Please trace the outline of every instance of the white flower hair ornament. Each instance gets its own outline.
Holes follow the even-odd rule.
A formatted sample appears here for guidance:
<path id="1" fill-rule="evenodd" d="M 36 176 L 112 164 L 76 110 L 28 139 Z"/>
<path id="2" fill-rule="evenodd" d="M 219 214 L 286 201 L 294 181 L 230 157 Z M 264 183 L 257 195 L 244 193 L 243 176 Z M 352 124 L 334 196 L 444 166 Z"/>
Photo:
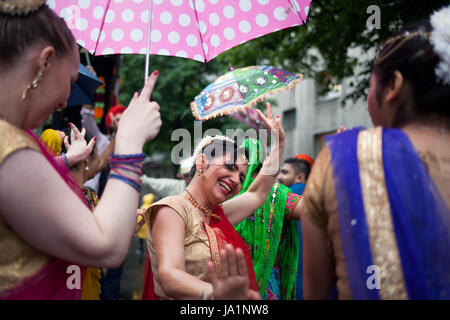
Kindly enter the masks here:
<path id="1" fill-rule="evenodd" d="M 208 135 L 209 136 L 206 136 L 199 142 L 195 148 L 195 149 L 192 157 L 194 165 L 197 158 L 200 154 L 202 154 L 203 149 L 213 142 L 218 140 L 221 141 L 227 141 L 234 144 L 235 142 L 231 139 L 225 136 L 219 135 L 217 135 L 213 137 Z M 248 163 L 247 159 L 246 159 L 245 155 L 241 154 L 240 153 L 241 161 L 244 163 Z"/>
<path id="2" fill-rule="evenodd" d="M 430 19 L 430 23 L 433 29 L 431 33 L 431 40 L 435 53 L 439 56 L 440 60 L 435 69 L 436 78 L 445 85 L 450 85 L 450 5 L 432 14 Z"/>
<path id="3" fill-rule="evenodd" d="M 195 148 L 193 155 L 193 162 L 195 163 L 196 158 L 201 154 L 203 149 L 214 141 L 219 140 L 224 140 L 234 143 L 234 141 L 229 138 L 225 136 L 217 135 L 213 137 L 208 135 L 209 136 L 206 136 L 199 142 Z"/>

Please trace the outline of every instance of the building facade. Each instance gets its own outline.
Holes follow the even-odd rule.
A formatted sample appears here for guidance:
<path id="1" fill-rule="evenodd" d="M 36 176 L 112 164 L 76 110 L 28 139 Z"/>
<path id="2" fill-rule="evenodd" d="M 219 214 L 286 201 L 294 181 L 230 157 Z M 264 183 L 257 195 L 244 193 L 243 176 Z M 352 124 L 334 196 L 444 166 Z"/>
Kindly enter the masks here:
<path id="1" fill-rule="evenodd" d="M 350 128 L 361 126 L 368 128 L 373 127 L 367 108 L 367 104 L 366 100 L 358 100 L 355 103 L 349 99 L 342 105 L 343 98 L 349 89 L 349 81 L 347 80 L 324 97 L 318 97 L 315 80 L 304 78 L 294 89 L 280 93 L 272 99 L 276 101 L 276 105 L 272 108 L 274 115 L 280 115 L 284 127 L 286 132 L 286 142 L 284 156 L 285 159 L 300 153 L 304 153 L 316 158 L 325 143 L 324 139 L 326 135 L 334 134 L 340 126 Z"/>

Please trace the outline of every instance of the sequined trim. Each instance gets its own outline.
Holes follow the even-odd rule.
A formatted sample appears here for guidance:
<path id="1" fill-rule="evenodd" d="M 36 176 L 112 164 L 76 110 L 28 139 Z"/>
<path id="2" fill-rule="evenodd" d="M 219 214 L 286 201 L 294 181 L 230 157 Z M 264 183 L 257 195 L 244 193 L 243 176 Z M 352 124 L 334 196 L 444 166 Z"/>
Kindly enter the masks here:
<path id="1" fill-rule="evenodd" d="M 222 270 L 221 265 L 219 248 L 218 243 L 214 230 L 209 226 L 205 220 L 203 222 L 206 232 L 208 236 L 210 246 L 211 258 L 215 268 L 216 275 L 219 280 L 222 279 Z"/>
<path id="2" fill-rule="evenodd" d="M 382 155 L 382 129 L 380 127 L 359 132 L 357 151 L 363 201 L 365 214 L 366 218 L 373 263 L 380 268 L 380 285 L 379 294 L 382 299 L 408 299 L 397 243 L 395 237 L 390 205 L 386 188 Z"/>
<path id="3" fill-rule="evenodd" d="M 294 210 L 301 198 L 301 195 L 296 194 L 288 191 L 287 198 L 285 209 L 285 213 L 286 217 L 291 217 Z"/>

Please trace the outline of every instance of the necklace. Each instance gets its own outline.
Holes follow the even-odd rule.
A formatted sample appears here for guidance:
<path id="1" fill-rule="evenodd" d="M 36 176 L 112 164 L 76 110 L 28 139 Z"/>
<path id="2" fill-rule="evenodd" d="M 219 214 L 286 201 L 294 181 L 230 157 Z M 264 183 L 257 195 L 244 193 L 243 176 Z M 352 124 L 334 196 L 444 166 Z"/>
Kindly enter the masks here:
<path id="1" fill-rule="evenodd" d="M 204 213 L 207 217 L 211 216 L 216 218 L 217 219 L 221 220 L 221 217 L 217 216 L 219 215 L 214 214 L 212 210 L 208 208 L 206 208 L 202 206 L 198 203 L 190 192 L 186 189 L 185 191 L 186 191 L 189 197 L 189 199 L 188 199 L 193 205 L 195 207 Z"/>

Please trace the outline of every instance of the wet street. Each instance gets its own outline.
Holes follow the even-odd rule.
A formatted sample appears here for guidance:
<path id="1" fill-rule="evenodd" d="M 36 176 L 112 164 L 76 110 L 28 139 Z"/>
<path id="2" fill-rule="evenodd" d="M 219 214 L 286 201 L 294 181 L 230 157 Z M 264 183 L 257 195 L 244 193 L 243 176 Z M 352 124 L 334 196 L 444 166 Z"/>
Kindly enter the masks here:
<path id="1" fill-rule="evenodd" d="M 134 237 L 131 242 L 130 247 L 124 264 L 123 275 L 122 273 L 120 292 L 120 299 L 127 300 L 140 300 L 143 287 L 144 275 L 144 267 L 146 244 L 144 240 Z"/>

